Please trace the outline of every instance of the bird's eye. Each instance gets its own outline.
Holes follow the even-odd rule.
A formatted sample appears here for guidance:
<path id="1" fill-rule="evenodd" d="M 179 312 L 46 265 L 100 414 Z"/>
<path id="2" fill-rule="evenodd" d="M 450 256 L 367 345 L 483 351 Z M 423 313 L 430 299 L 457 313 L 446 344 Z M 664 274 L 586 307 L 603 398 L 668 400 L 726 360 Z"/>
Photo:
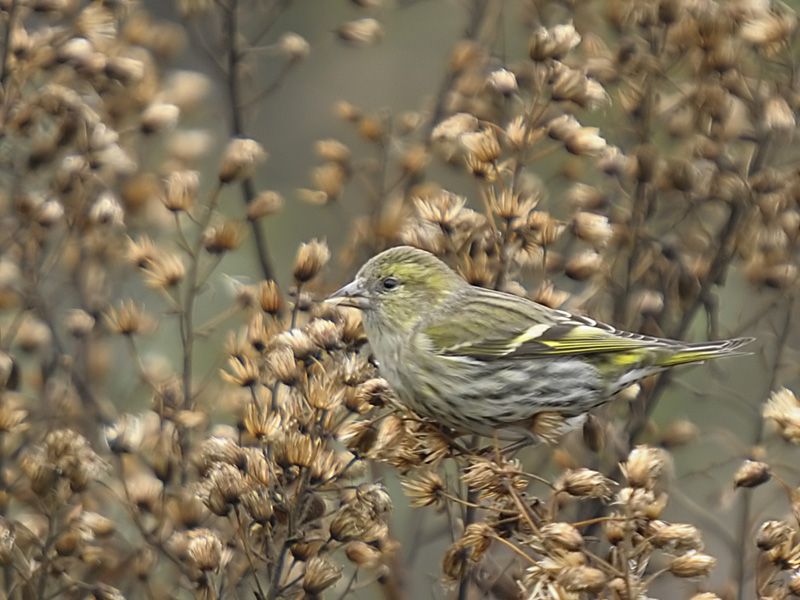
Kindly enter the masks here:
<path id="1" fill-rule="evenodd" d="M 383 279 L 382 285 L 385 290 L 393 290 L 399 286 L 399 281 L 394 277 L 389 276 Z"/>

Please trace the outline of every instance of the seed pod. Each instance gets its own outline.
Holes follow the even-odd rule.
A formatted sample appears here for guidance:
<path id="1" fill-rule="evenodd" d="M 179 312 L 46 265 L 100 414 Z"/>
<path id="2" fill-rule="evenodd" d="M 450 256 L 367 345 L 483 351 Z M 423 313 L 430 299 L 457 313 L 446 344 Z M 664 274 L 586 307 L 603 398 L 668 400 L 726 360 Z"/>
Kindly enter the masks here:
<path id="1" fill-rule="evenodd" d="M 716 564 L 716 559 L 713 557 L 694 550 L 690 550 L 684 554 L 673 559 L 668 567 L 670 572 L 677 577 L 688 578 L 707 576 Z"/>
<path id="2" fill-rule="evenodd" d="M 749 488 L 756 487 L 770 480 L 771 476 L 771 471 L 768 464 L 759 461 L 745 460 L 734 475 L 734 488 L 744 487 Z"/>

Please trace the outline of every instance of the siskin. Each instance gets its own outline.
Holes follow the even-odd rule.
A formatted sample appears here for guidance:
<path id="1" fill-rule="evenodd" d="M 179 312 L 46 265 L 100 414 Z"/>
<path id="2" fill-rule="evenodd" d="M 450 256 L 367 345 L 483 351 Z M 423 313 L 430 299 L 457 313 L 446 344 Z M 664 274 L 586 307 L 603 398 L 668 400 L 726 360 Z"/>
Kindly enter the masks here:
<path id="1" fill-rule="evenodd" d="M 746 338 L 696 343 L 687 343 L 621 331 L 587 317 L 554 310 L 524 298 L 470 285 L 433 254 L 403 245 L 382 252 L 363 265 L 353 281 L 329 296 L 329 302 L 362 310 L 365 330 L 380 370 L 402 402 L 411 409 L 461 433 L 472 433 L 520 441 L 539 438 L 536 421 L 545 414 L 561 417 L 564 431 L 577 425 L 590 410 L 609 401 L 616 394 L 641 379 L 675 366 L 739 354 L 736 349 L 753 340 Z"/>

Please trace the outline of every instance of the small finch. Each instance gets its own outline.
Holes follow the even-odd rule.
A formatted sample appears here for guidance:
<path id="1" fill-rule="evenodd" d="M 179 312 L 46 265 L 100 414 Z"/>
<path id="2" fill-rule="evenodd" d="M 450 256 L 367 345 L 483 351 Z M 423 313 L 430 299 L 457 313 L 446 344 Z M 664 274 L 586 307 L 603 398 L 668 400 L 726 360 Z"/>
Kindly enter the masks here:
<path id="1" fill-rule="evenodd" d="M 517 440 L 537 440 L 536 423 L 541 415 L 557 415 L 569 429 L 590 410 L 609 401 L 616 394 L 641 379 L 675 366 L 739 354 L 736 350 L 753 339 L 745 338 L 695 343 L 688 343 L 622 331 L 587 317 L 545 307 L 526 298 L 470 285 L 438 258 L 423 250 L 402 246 L 383 251 L 363 265 L 353 281 L 329 296 L 329 302 L 362 310 L 365 331 L 380 370 L 401 401 L 417 413 L 460 432 Z"/>

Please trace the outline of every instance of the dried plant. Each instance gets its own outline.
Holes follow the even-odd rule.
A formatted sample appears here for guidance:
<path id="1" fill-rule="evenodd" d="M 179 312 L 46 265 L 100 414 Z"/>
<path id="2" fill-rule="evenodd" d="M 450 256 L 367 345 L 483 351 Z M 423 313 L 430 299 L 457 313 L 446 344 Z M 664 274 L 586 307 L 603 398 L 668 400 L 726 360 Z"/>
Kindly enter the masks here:
<path id="1" fill-rule="evenodd" d="M 329 248 L 320 235 L 287 254 L 267 241 L 262 224 L 285 207 L 281 191 L 258 188 L 256 174 L 277 148 L 260 144 L 245 123 L 249 108 L 264 105 L 314 45 L 280 26 L 292 2 L 178 1 L 184 26 L 157 21 L 134 2 L 2 1 L 0 208 L 0 594 L 9 598 L 162 598 L 416 597 L 433 582 L 435 596 L 537 599 L 790 597 L 800 595 L 800 483 L 797 469 L 800 405 L 796 395 L 796 292 L 800 242 L 800 172 L 797 168 L 797 15 L 783 3 L 738 1 L 586 2 L 468 0 L 465 33 L 442 63 L 447 70 L 431 101 L 400 111 L 371 111 L 343 99 L 334 110 L 358 142 L 323 137 L 312 148 L 317 161 L 292 208 L 312 216 L 363 200 L 347 248 Z M 563 306 L 630 330 L 674 338 L 757 335 L 760 344 L 748 367 L 753 381 L 726 385 L 718 371 L 694 386 L 665 374 L 622 392 L 620 401 L 589 416 L 582 430 L 562 436 L 559 415 L 543 414 L 533 427 L 545 444 L 512 453 L 495 439 L 472 439 L 416 415 L 398 402 L 370 355 L 357 312 L 323 303 L 336 275 L 332 257 L 351 270 L 366 257 L 400 242 L 430 250 L 457 268 L 472 283 L 530 297 L 551 307 Z M 223 141 L 186 125 L 213 85 L 205 76 L 168 67 L 186 44 L 205 47 L 226 90 L 225 109 L 230 121 Z M 354 18 L 330 28 L 332 42 L 367 52 L 384 37 L 382 9 L 378 1 L 357 0 Z M 259 273 L 247 283 L 221 277 L 230 257 L 251 252 Z M 264 57 L 274 60 L 274 79 L 262 89 L 251 89 L 250 68 Z M 506 52 L 505 38 L 523 35 L 528 53 Z M 682 397 L 704 414 L 669 410 Z M 423 566 L 422 552 L 440 557 L 436 568 Z M 222 302 L 207 291 L 224 287 L 232 291 Z M 453 192 L 436 182 L 445 177 L 461 186 Z"/>

